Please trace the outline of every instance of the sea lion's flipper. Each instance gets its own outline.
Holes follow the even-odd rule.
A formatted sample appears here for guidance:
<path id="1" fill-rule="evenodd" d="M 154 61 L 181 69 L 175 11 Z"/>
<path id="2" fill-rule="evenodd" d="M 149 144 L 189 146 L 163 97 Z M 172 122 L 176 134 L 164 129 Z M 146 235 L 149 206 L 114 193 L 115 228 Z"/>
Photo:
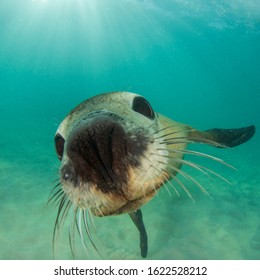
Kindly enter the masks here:
<path id="1" fill-rule="evenodd" d="M 250 126 L 241 128 L 233 129 L 222 129 L 216 128 L 203 131 L 193 130 L 190 133 L 188 137 L 191 141 L 203 143 L 218 147 L 223 147 L 221 148 L 230 147 L 234 147 L 244 143 L 253 137 L 253 136 L 255 132 L 255 127 L 256 126 L 252 125 Z"/>
<path id="2" fill-rule="evenodd" d="M 145 227 L 143 222 L 142 213 L 140 209 L 137 210 L 137 211 L 129 213 L 129 215 L 134 223 L 138 229 L 140 233 L 140 242 L 141 256 L 144 258 L 146 258 L 148 251 L 148 239 Z"/>

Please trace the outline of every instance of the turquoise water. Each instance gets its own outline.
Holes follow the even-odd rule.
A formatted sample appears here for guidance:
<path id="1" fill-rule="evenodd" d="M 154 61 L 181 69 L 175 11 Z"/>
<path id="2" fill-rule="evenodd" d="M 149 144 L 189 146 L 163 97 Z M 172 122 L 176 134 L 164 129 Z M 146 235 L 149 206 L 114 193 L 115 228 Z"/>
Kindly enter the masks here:
<path id="1" fill-rule="evenodd" d="M 178 121 L 203 129 L 216 127 L 231 128 L 253 124 L 260 128 L 260 5 L 258 0 L 223 1 L 139 0 L 0 0 L 0 125 L 1 129 L 0 148 L 0 259 L 53 259 L 52 246 L 52 233 L 57 209 L 47 205 L 48 196 L 58 176 L 59 163 L 53 147 L 53 138 L 58 125 L 69 111 L 81 101 L 101 92 L 122 90 L 136 92 L 146 97 L 156 110 Z M 180 198 L 162 189 L 150 203 L 143 207 L 143 214 L 149 237 L 149 259 L 260 259 L 260 137 L 257 129 L 255 137 L 244 145 L 228 150 L 197 146 L 191 148 L 217 156 L 236 167 L 238 172 L 207 160 L 208 166 L 232 182 L 232 187 L 219 179 L 210 178 L 186 168 L 210 193 L 210 197 L 205 196 L 190 182 L 185 182 L 195 198 L 195 204 L 182 192 Z M 105 259 L 140 259 L 138 232 L 126 214 L 118 217 L 96 218 L 93 233 L 100 252 Z M 72 259 L 69 245 L 67 224 L 65 224 L 56 251 L 56 258 Z M 82 259 L 100 258 L 89 245 L 89 255 L 85 253 L 78 240 L 76 257 Z"/>

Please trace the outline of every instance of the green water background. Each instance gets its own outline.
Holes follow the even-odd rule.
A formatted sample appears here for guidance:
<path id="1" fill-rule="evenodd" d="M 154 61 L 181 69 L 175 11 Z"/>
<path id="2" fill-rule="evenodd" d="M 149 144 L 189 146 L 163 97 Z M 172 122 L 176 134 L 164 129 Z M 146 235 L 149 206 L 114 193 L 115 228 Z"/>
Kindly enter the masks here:
<path id="1" fill-rule="evenodd" d="M 218 127 L 229 128 L 255 124 L 258 128 L 260 124 L 260 1 L 198 1 L 164 0 L 160 1 L 116 0 L 56 0 L 52 1 L 0 0 L 0 125 L 1 129 L 0 148 L 0 259 L 53 259 L 51 243 L 56 209 L 45 205 L 54 181 L 58 176 L 59 163 L 56 157 L 53 145 L 53 136 L 60 122 L 71 109 L 83 100 L 98 93 L 122 90 L 136 92 L 146 97 L 156 110 L 178 121 L 203 129 Z M 212 198 L 206 197 L 188 182 L 195 198 L 195 204 L 183 194 L 178 198 L 162 190 L 158 196 L 143 209 L 144 216 L 149 236 L 149 259 L 260 259 L 260 171 L 259 133 L 253 139 L 242 146 L 227 151 L 203 147 L 193 147 L 222 158 L 237 168 L 238 173 L 208 161 L 207 165 L 233 182 L 233 186 L 206 178 L 193 170 L 188 171 L 205 186 Z M 127 216 L 96 219 L 96 241 L 105 259 L 140 259 L 137 231 Z M 66 225 L 57 251 L 57 258 L 72 258 L 68 242 Z M 78 258 L 99 258 L 92 248 L 87 256 L 78 243 Z"/>

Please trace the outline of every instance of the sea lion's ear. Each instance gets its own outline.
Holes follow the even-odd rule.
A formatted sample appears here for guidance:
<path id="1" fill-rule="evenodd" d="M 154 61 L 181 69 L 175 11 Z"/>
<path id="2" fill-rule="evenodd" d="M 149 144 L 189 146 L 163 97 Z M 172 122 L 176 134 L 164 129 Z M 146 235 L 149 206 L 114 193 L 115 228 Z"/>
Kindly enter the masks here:
<path id="1" fill-rule="evenodd" d="M 229 147 L 234 147 L 244 143 L 248 141 L 248 140 L 252 138 L 255 132 L 255 127 L 256 126 L 252 125 L 250 126 L 241 128 L 233 129 L 222 129 L 216 128 L 203 131 L 193 130 L 191 130 L 189 134 L 188 139 L 194 142 L 196 142 L 208 144 L 213 146 L 222 148 Z"/>

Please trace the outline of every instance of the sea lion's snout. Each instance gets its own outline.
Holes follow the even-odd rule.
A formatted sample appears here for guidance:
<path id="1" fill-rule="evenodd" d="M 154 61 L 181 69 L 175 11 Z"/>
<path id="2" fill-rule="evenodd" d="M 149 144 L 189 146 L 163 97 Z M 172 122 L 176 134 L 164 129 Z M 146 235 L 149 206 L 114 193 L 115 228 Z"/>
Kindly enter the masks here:
<path id="1" fill-rule="evenodd" d="M 108 112 L 92 113 L 79 120 L 68 136 L 63 148 L 62 161 L 60 169 L 60 178 L 64 191 L 77 206 L 90 209 L 94 215 L 109 215 L 122 212 L 125 206 L 129 201 L 133 200 L 132 194 L 129 190 L 129 184 L 131 177 L 132 170 L 139 167 L 142 157 L 146 152 L 149 142 L 149 138 L 146 130 L 127 125 L 123 118 Z"/>

